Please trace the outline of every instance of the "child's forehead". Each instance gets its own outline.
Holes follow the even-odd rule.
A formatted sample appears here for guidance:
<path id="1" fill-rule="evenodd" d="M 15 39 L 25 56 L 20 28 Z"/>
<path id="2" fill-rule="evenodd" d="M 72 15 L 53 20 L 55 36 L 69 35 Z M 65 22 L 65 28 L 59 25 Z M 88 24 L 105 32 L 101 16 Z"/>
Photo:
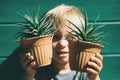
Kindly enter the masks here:
<path id="1" fill-rule="evenodd" d="M 63 28 L 64 27 L 60 28 L 56 31 L 55 35 L 64 36 L 65 36 L 69 35 L 68 30 L 69 32 L 68 28 L 65 27 Z"/>

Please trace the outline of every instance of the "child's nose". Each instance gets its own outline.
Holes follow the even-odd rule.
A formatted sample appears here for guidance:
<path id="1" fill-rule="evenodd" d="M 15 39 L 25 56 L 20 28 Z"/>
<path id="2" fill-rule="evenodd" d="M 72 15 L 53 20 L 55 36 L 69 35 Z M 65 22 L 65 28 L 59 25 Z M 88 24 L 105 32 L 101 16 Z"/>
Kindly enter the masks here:
<path id="1" fill-rule="evenodd" d="M 60 46 L 63 47 L 68 46 L 68 41 L 64 38 L 66 37 L 62 37 L 60 41 L 59 42 Z"/>

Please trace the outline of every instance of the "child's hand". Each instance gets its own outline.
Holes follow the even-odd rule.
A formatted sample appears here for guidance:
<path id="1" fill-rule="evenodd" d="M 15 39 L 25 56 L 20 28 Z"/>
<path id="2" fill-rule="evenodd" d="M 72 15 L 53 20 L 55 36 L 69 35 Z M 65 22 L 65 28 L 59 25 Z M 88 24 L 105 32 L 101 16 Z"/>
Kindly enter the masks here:
<path id="1" fill-rule="evenodd" d="M 87 70 L 88 74 L 88 78 L 91 80 L 100 80 L 99 75 L 99 74 L 103 67 L 102 60 L 103 62 L 103 58 L 101 54 L 96 54 L 94 58 L 93 56 L 88 63 L 88 66 L 86 70 Z"/>
<path id="2" fill-rule="evenodd" d="M 25 75 L 34 76 L 36 72 L 36 67 L 35 69 L 36 63 L 34 60 L 33 55 L 32 57 L 30 53 L 27 53 L 25 54 L 20 55 L 20 62 L 21 66 L 25 69 L 26 73 L 27 74 Z"/>

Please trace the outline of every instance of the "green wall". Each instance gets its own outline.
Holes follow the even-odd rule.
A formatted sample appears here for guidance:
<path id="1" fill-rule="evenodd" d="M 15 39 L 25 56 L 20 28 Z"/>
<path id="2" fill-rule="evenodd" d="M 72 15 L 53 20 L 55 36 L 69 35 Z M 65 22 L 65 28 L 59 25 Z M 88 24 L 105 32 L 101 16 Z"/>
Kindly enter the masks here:
<path id="1" fill-rule="evenodd" d="M 89 22 L 92 23 L 99 13 L 101 15 L 96 24 L 106 24 L 104 29 L 103 30 L 104 32 L 109 33 L 104 40 L 106 42 L 110 44 L 102 44 L 106 47 L 102 50 L 101 54 L 102 54 L 104 58 L 103 65 L 104 63 L 104 67 L 101 73 L 100 72 L 101 80 L 120 80 L 119 76 L 120 72 L 119 67 L 120 67 L 119 63 L 120 59 L 120 47 L 119 43 L 120 39 L 119 33 L 120 35 L 120 0 L 109 0 L 111 1 L 103 0 L 1 0 L 0 3 L 0 62 L 1 66 L 0 77 L 3 75 L 3 77 L 13 71 L 15 73 L 13 74 L 18 73 L 14 70 L 22 70 L 20 69 L 19 69 L 19 65 L 17 61 L 19 59 L 18 57 L 16 61 L 16 56 L 18 56 L 19 52 L 17 55 L 15 49 L 20 45 L 16 42 L 15 37 L 15 33 L 19 31 L 22 28 L 15 24 L 18 22 L 22 22 L 24 21 L 21 17 L 17 15 L 17 12 L 24 13 L 28 10 L 29 11 L 32 13 L 33 12 L 37 9 L 40 4 L 40 16 L 46 11 L 60 4 L 68 4 L 76 6 L 80 8 L 84 11 L 88 13 Z M 14 78 L 18 78 L 19 76 L 15 77 L 11 74 L 8 78 L 9 79 L 13 80 Z M 6 73 L 6 68 L 9 73 Z M 16 69 L 11 67 L 15 67 L 16 65 Z M 2 80 L 6 80 L 7 78 L 6 78 Z M 17 50 L 19 51 L 21 50 Z"/>

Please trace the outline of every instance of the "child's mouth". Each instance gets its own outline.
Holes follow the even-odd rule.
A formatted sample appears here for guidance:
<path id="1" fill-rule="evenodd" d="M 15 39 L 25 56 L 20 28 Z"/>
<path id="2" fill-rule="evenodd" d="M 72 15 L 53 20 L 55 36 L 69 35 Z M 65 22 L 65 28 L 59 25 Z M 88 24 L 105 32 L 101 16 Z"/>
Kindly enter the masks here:
<path id="1" fill-rule="evenodd" d="M 61 51 L 63 52 L 57 52 L 57 54 L 61 57 L 65 57 L 69 55 L 69 52 Z"/>

